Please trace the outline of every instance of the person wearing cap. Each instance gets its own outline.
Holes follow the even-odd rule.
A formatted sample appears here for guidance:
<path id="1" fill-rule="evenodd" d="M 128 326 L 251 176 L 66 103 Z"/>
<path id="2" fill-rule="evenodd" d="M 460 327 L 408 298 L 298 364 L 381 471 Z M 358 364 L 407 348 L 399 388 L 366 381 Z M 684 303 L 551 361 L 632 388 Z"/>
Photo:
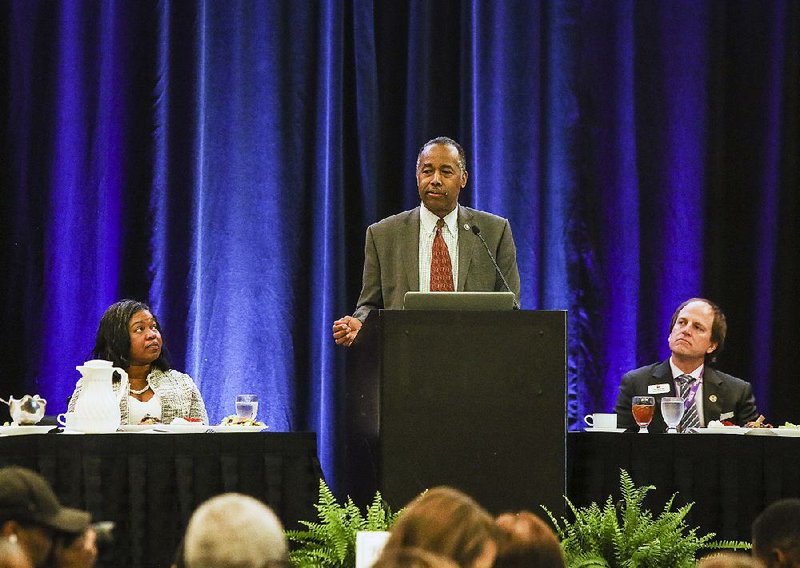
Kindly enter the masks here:
<path id="1" fill-rule="evenodd" d="M 0 537 L 19 545 L 35 568 L 91 568 L 95 564 L 97 555 L 96 535 L 90 527 L 91 515 L 87 512 L 62 506 L 46 480 L 36 472 L 19 466 L 0 467 Z"/>

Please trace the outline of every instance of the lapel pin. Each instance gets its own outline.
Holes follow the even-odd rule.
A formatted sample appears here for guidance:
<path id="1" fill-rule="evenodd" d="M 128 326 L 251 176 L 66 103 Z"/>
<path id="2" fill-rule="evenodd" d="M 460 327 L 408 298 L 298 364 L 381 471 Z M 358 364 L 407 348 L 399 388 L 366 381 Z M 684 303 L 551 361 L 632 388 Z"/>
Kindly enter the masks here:
<path id="1" fill-rule="evenodd" d="M 466 222 L 463 226 L 464 230 L 469 231 L 470 229 L 470 225 L 467 223 Z"/>
<path id="2" fill-rule="evenodd" d="M 713 394 L 709 396 L 709 401 L 713 403 L 717 402 L 717 396 L 714 394 Z"/>

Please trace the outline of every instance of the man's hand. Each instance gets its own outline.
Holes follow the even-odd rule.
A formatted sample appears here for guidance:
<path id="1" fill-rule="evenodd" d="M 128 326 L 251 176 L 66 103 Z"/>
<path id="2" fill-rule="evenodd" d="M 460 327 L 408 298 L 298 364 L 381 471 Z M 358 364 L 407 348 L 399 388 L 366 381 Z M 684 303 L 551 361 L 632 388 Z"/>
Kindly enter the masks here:
<path id="1" fill-rule="evenodd" d="M 358 334 L 362 326 L 362 322 L 359 320 L 351 316 L 344 316 L 343 318 L 336 320 L 333 324 L 333 337 L 337 345 L 343 345 L 346 347 L 350 347 Z"/>
<path id="2" fill-rule="evenodd" d="M 89 528 L 80 536 L 73 541 L 69 546 L 65 546 L 62 541 L 57 542 L 55 547 L 54 554 L 55 561 L 54 564 L 57 568 L 90 568 L 94 566 L 97 558 L 98 552 L 96 544 L 96 534 L 94 530 Z"/>

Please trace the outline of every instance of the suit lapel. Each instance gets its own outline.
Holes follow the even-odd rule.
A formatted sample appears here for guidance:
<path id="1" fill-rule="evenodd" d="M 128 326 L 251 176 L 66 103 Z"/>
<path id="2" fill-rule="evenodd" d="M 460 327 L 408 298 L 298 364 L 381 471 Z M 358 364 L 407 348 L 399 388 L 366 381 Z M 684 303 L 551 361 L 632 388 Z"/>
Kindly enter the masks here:
<path id="1" fill-rule="evenodd" d="M 459 205 L 458 208 L 458 230 L 459 234 L 458 245 L 458 282 L 456 288 L 457 291 L 464 291 L 473 251 L 477 238 L 469 238 L 473 216 L 471 212 Z M 470 225 L 470 229 L 466 229 L 464 225 Z"/>
<path id="2" fill-rule="evenodd" d="M 712 420 L 719 420 L 722 408 L 721 403 L 721 391 L 722 381 L 714 369 L 707 365 L 704 367 L 703 382 L 703 416 L 705 424 Z"/>
<path id="3" fill-rule="evenodd" d="M 667 392 L 658 393 L 653 395 L 656 399 L 656 405 L 660 404 L 660 399 L 666 396 L 677 396 L 674 385 L 671 368 L 667 359 L 655 367 L 652 374 L 649 386 L 668 384 L 671 389 Z"/>
<path id="4" fill-rule="evenodd" d="M 420 215 L 419 206 L 409 212 L 402 233 L 400 245 L 403 264 L 406 275 L 409 290 L 416 291 L 420 290 L 419 275 L 419 247 Z"/>

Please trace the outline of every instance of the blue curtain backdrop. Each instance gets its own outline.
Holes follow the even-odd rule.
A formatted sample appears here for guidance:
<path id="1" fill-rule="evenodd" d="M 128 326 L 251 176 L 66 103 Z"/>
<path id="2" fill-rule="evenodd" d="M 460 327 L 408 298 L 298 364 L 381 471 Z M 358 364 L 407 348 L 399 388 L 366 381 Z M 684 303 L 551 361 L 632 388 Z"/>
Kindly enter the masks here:
<path id="1" fill-rule="evenodd" d="M 524 309 L 569 309 L 569 421 L 574 427 L 585 412 L 611 409 L 621 373 L 665 356 L 668 321 L 675 306 L 690 295 L 708 296 L 720 303 L 729 316 L 730 335 L 720 367 L 753 382 L 761 411 L 772 421 L 800 420 L 794 354 L 799 350 L 798 256 L 800 5 L 797 0 L 719 1 L 329 1 L 6 1 L 0 4 L 0 115 L 2 204 L 0 222 L 2 395 L 37 392 L 48 398 L 50 413 L 63 411 L 78 375 L 74 367 L 89 357 L 100 314 L 122 296 L 148 300 L 159 317 L 175 365 L 198 382 L 213 422 L 232 412 L 235 393 L 259 393 L 262 417 L 273 430 L 313 430 L 319 433 L 320 457 L 330 482 L 337 484 L 340 397 L 346 376 L 346 355 L 329 339 L 332 320 L 351 311 L 359 290 L 365 227 L 378 219 L 417 204 L 413 161 L 422 142 L 446 134 L 464 142 L 471 178 L 461 202 L 510 218 L 517 243 Z"/>

